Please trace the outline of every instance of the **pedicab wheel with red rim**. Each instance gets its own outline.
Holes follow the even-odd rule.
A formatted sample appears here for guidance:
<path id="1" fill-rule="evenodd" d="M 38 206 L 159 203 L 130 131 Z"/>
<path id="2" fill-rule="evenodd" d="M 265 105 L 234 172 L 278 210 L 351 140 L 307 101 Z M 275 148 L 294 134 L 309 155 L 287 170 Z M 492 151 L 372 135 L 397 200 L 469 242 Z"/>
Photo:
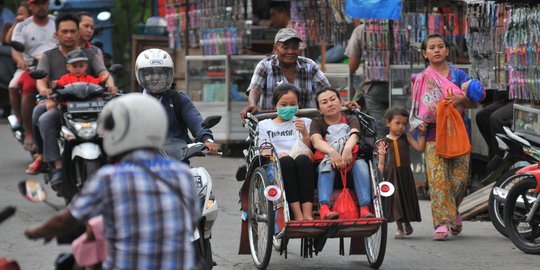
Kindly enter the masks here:
<path id="1" fill-rule="evenodd" d="M 248 198 L 248 232 L 249 242 L 252 258 L 255 264 L 258 269 L 265 269 L 268 265 L 271 256 L 272 250 L 274 231 L 274 222 L 273 203 L 264 197 L 264 191 L 269 182 L 266 170 L 260 167 L 255 169 L 250 178 L 250 184 Z"/>

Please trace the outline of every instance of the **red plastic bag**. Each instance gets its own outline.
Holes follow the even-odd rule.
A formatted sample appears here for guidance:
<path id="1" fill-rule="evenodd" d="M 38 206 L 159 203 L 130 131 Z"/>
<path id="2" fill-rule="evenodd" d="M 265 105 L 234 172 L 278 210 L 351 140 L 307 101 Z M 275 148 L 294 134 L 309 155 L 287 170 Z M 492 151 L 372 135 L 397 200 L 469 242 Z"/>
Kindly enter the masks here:
<path id="1" fill-rule="evenodd" d="M 452 103 L 447 104 L 443 101 L 440 101 L 437 107 L 436 134 L 436 150 L 437 154 L 445 158 L 452 158 L 464 155 L 471 151 L 471 146 L 466 128 L 461 114 L 457 111 Z"/>
<path id="2" fill-rule="evenodd" d="M 347 170 L 341 170 L 341 174 L 342 182 L 344 187 L 335 203 L 334 202 L 333 210 L 339 213 L 340 219 L 359 219 L 359 212 L 355 202 L 352 197 L 349 190 L 346 186 L 347 179 L 346 178 Z"/>

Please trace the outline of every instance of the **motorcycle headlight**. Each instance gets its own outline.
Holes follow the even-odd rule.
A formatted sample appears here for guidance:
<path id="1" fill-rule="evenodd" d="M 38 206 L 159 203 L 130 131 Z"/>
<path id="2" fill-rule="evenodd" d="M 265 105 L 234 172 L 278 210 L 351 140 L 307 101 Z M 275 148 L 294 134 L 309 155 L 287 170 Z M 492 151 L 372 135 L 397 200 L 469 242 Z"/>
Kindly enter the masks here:
<path id="1" fill-rule="evenodd" d="M 90 139 L 96 136 L 97 124 L 96 122 L 76 122 L 69 120 L 70 123 L 74 128 L 78 136 L 84 139 Z"/>

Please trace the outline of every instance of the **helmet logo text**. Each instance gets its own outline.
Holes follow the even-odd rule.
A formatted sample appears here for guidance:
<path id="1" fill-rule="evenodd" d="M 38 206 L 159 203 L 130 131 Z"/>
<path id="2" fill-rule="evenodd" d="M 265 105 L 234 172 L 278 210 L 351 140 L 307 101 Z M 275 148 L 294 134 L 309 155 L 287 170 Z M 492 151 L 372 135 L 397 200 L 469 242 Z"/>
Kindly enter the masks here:
<path id="1" fill-rule="evenodd" d="M 153 60 L 152 60 L 148 63 L 151 65 L 161 65 L 164 63 L 162 62 L 164 61 L 155 59 Z"/>

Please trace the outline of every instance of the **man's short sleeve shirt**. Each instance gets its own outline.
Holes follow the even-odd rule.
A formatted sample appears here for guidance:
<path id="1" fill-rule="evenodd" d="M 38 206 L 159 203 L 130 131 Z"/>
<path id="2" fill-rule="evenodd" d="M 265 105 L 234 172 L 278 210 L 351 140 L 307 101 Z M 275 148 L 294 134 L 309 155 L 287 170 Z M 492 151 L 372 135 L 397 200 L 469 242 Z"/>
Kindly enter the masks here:
<path id="1" fill-rule="evenodd" d="M 257 88 L 261 93 L 258 106 L 260 110 L 273 110 L 271 102 L 274 88 L 283 82 L 294 84 L 300 91 L 299 104 L 299 108 L 315 108 L 315 93 L 320 89 L 331 86 L 324 74 L 313 60 L 300 56 L 296 60 L 296 70 L 294 82 L 289 82 L 280 67 L 276 53 L 260 61 L 257 65 L 254 72 L 250 85 L 246 91 L 248 94 L 251 89 Z"/>
<path id="2" fill-rule="evenodd" d="M 54 34 L 55 32 L 55 17 L 49 14 L 49 19 L 47 24 L 43 26 L 40 26 L 34 23 L 32 16 L 17 24 L 13 32 L 12 41 L 16 41 L 21 43 L 25 46 L 25 50 L 23 54 L 24 60 L 29 64 L 33 63 L 33 58 L 40 54 L 57 46 L 57 40 Z"/>

